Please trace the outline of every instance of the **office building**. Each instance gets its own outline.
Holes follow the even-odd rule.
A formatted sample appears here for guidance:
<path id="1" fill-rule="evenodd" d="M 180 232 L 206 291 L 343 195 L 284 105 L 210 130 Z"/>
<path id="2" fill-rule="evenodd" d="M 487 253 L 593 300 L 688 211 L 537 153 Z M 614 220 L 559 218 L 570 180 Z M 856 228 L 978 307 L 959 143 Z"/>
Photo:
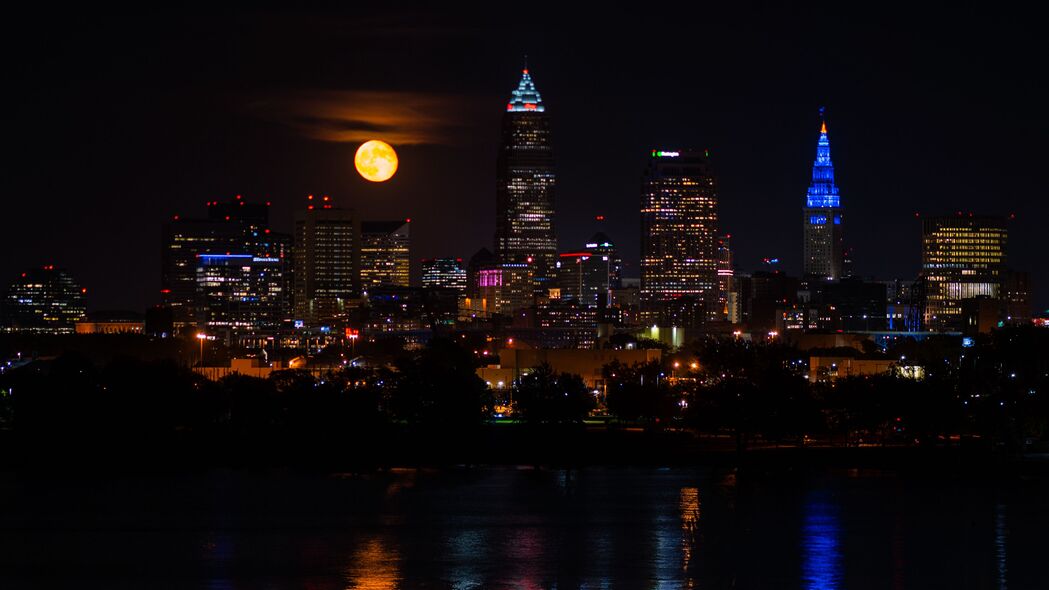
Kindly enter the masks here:
<path id="1" fill-rule="evenodd" d="M 359 248 L 359 226 L 353 210 L 337 208 L 329 195 L 314 199 L 312 195 L 307 198 L 307 207 L 296 214 L 295 225 L 293 300 L 294 304 L 294 326 L 312 328 L 328 326 L 336 320 L 344 317 L 353 302 L 360 297 Z"/>
<path id="2" fill-rule="evenodd" d="M 361 288 L 366 292 L 377 287 L 410 287 L 410 220 L 398 220 L 396 221 L 362 221 L 360 228 L 360 254 L 359 259 Z"/>
<path id="3" fill-rule="evenodd" d="M 197 272 L 197 310 L 198 326 L 206 335 L 215 337 L 230 346 L 247 347 L 265 347 L 276 337 L 283 319 L 285 296 L 284 261 L 281 257 L 237 253 L 231 254 L 205 254 L 198 255 Z"/>
<path id="4" fill-rule="evenodd" d="M 716 319 L 738 324 L 741 320 L 739 300 L 734 281 L 734 269 L 731 245 L 731 235 L 725 234 L 717 238 L 717 266 L 718 296 L 717 315 Z"/>
<path id="5" fill-rule="evenodd" d="M 717 250 L 718 221 L 716 180 L 706 151 L 685 151 L 653 150 L 643 180 L 641 207 L 641 312 L 645 323 L 684 327 L 684 322 L 701 322 L 715 317 L 718 311 Z"/>
<path id="6" fill-rule="evenodd" d="M 964 300 L 985 296 L 991 299 L 1000 299 L 1005 268 L 1008 231 L 1005 218 L 1000 217 L 961 215 L 923 218 L 922 223 L 922 277 L 924 288 L 924 324 L 927 329 L 938 331 L 959 331 L 962 327 L 962 304 Z"/>
<path id="7" fill-rule="evenodd" d="M 62 334 L 73 333 L 77 323 L 85 317 L 85 290 L 67 272 L 50 265 L 27 269 L 9 286 L 0 305 L 0 317 L 4 331 L 29 332 L 44 334 Z"/>
<path id="8" fill-rule="evenodd" d="M 535 305 L 535 294 L 534 289 L 535 279 L 533 266 L 526 263 L 504 263 L 480 269 L 478 273 L 477 297 L 468 299 L 467 304 L 478 317 L 490 318 L 494 315 L 512 317 L 519 312 Z"/>
<path id="9" fill-rule="evenodd" d="M 526 68 L 503 113 L 502 134 L 497 160 L 496 220 L 495 253 L 499 263 L 520 264 L 533 264 L 535 272 L 536 292 L 543 292 L 552 280 L 557 255 L 557 245 L 554 228 L 554 200 L 555 178 L 550 123 L 544 104 Z"/>
<path id="10" fill-rule="evenodd" d="M 177 332 L 195 331 L 205 328 L 212 318 L 199 314 L 213 306 L 204 304 L 198 278 L 202 260 L 201 255 L 235 255 L 263 258 L 274 258 L 280 261 L 273 273 L 281 285 L 280 298 L 269 302 L 275 307 L 267 314 L 279 318 L 290 310 L 290 298 L 286 284 L 290 270 L 290 237 L 271 230 L 269 226 L 269 203 L 251 203 L 239 195 L 226 202 L 208 201 L 206 218 L 195 218 L 176 215 L 165 225 L 162 261 L 162 303 L 171 310 L 173 329 Z"/>
<path id="11" fill-rule="evenodd" d="M 844 276 L 845 257 L 844 234 L 844 214 L 840 201 L 839 191 L 835 182 L 826 122 L 821 120 L 816 159 L 813 165 L 811 183 L 807 191 L 806 204 L 803 210 L 803 274 L 808 277 L 830 280 L 838 280 Z"/>
<path id="12" fill-rule="evenodd" d="M 1001 319 L 1005 325 L 1022 325 L 1030 323 L 1032 316 L 1031 295 L 1029 277 L 1028 273 L 1014 270 L 1006 270 L 1003 277 L 1001 296 Z"/>
<path id="13" fill-rule="evenodd" d="M 423 260 L 421 281 L 423 288 L 438 289 L 449 289 L 462 293 L 466 291 L 467 283 L 467 270 L 461 258 L 434 258 Z"/>
<path id="14" fill-rule="evenodd" d="M 609 305 L 612 291 L 621 287 L 621 277 L 622 261 L 612 241 L 603 233 L 598 233 L 585 243 L 585 249 L 573 252 L 561 253 L 556 264 L 556 286 L 559 299 L 565 301 L 575 301 L 584 306 L 605 308 Z"/>

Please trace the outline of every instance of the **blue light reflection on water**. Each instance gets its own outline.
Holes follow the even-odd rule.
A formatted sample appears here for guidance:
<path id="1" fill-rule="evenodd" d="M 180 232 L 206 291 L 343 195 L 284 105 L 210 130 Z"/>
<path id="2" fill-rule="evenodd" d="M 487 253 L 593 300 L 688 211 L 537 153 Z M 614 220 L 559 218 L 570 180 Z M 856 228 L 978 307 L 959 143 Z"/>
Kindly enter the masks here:
<path id="1" fill-rule="evenodd" d="M 838 504 L 828 491 L 820 490 L 808 493 L 804 504 L 801 546 L 802 558 L 802 587 L 811 590 L 834 590 L 840 587 L 842 579 L 842 557 L 840 545 L 841 529 Z"/>

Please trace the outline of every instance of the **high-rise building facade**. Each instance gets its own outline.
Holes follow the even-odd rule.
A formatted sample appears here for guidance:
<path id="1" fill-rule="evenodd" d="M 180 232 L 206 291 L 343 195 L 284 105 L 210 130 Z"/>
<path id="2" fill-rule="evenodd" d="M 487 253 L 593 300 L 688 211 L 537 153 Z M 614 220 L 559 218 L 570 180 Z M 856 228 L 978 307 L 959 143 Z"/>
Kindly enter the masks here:
<path id="1" fill-rule="evenodd" d="M 816 159 L 813 165 L 811 183 L 806 194 L 806 204 L 803 210 L 803 274 L 808 277 L 814 277 L 827 280 L 838 280 L 844 276 L 845 254 L 843 225 L 844 221 L 844 214 L 840 201 L 839 191 L 835 182 L 826 122 L 822 120 L 817 147 Z"/>
<path id="2" fill-rule="evenodd" d="M 461 293 L 466 291 L 467 283 L 467 270 L 461 258 L 435 258 L 422 260 L 421 285 L 426 288 L 438 288 L 451 289 Z"/>
<path id="3" fill-rule="evenodd" d="M 227 202 L 208 201 L 206 218 L 187 218 L 176 215 L 165 225 L 162 261 L 162 302 L 171 309 L 175 331 L 204 330 L 218 321 L 225 325 L 226 320 L 218 320 L 209 315 L 210 311 L 222 306 L 216 300 L 221 297 L 236 297 L 231 293 L 244 288 L 212 290 L 206 294 L 201 282 L 202 269 L 209 260 L 219 260 L 219 256 L 238 256 L 241 260 L 255 258 L 276 260 L 267 272 L 268 280 L 276 281 L 279 289 L 257 304 L 270 307 L 261 315 L 274 320 L 256 328 L 271 334 L 289 309 L 290 301 L 286 283 L 290 269 L 290 236 L 272 231 L 269 227 L 269 203 L 250 202 L 238 195 Z"/>
<path id="4" fill-rule="evenodd" d="M 682 326 L 714 318 L 717 312 L 718 294 L 717 267 L 717 245 L 718 223 L 716 179 L 706 151 L 677 151 L 653 150 L 643 180 L 641 206 L 641 316 L 646 323 L 670 326 Z"/>
<path id="5" fill-rule="evenodd" d="M 612 290 L 621 288 L 621 275 L 622 261 L 612 241 L 603 233 L 598 233 L 585 243 L 585 249 L 573 252 L 561 253 L 557 265 L 557 285 L 561 301 L 574 301 L 585 307 L 605 307 L 609 306 Z"/>
<path id="6" fill-rule="evenodd" d="M 955 331 L 961 329 L 962 300 L 980 298 L 1000 299 L 1005 266 L 1008 231 L 1004 217 L 955 215 L 922 219 L 922 280 L 924 284 L 924 322 L 927 329 L 942 331 Z"/>
<path id="7" fill-rule="evenodd" d="M 535 304 L 535 295 L 534 288 L 535 280 L 533 266 L 527 263 L 503 263 L 478 270 L 478 296 L 466 305 L 480 317 L 489 317 L 496 315 L 511 317 L 522 310 L 529 308 Z"/>
<path id="8" fill-rule="evenodd" d="M 74 333 L 77 322 L 83 319 L 85 314 L 84 290 L 67 272 L 50 265 L 25 270 L 8 288 L 0 304 L 0 325 L 5 331 L 30 332 L 49 334 Z"/>
<path id="9" fill-rule="evenodd" d="M 316 199 L 311 195 L 306 209 L 298 212 L 295 219 L 294 242 L 294 279 L 293 284 L 294 320 L 310 328 L 325 325 L 345 314 L 350 302 L 360 297 L 359 248 L 359 225 L 353 210 L 337 208 L 329 196 L 324 196 Z"/>
<path id="10" fill-rule="evenodd" d="M 544 104 L 526 68 L 518 86 L 513 92 L 503 117 L 502 134 L 497 161 L 496 219 L 495 254 L 500 263 L 534 263 L 537 293 L 545 290 L 552 278 L 557 256 L 557 245 L 554 227 L 554 200 L 555 178 L 550 122 Z"/>
<path id="11" fill-rule="evenodd" d="M 734 271 L 731 243 L 731 235 L 725 234 L 717 238 L 718 315 L 717 319 L 734 323 L 740 323 L 739 303 L 734 281 Z"/>
<path id="12" fill-rule="evenodd" d="M 360 242 L 360 276 L 361 288 L 365 291 L 378 287 L 408 287 L 410 282 L 410 219 L 396 221 L 361 221 Z"/>
<path id="13" fill-rule="evenodd" d="M 286 301 L 284 272 L 285 260 L 280 256 L 259 256 L 239 253 L 231 254 L 198 254 L 197 273 L 197 311 L 198 325 L 207 335 L 219 338 L 228 345 L 250 347 L 265 347 L 267 338 L 274 338 L 282 323 Z"/>

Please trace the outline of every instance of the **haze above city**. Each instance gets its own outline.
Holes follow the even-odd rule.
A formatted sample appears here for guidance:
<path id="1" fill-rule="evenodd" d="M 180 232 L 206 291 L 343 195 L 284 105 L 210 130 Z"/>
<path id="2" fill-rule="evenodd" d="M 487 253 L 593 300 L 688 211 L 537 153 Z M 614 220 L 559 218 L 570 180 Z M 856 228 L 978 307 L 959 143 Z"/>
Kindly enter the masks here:
<path id="1" fill-rule="evenodd" d="M 206 201 L 236 196 L 273 202 L 272 225 L 286 231 L 307 193 L 329 194 L 366 218 L 412 218 L 412 257 L 469 256 L 482 247 L 492 247 L 498 123 L 526 60 L 551 117 L 558 178 L 555 225 L 561 250 L 577 247 L 599 229 L 615 240 L 626 262 L 624 276 L 638 277 L 640 184 L 650 149 L 708 148 L 718 176 L 721 230 L 732 235 L 737 266 L 756 271 L 765 257 L 778 258 L 791 275 L 801 271 L 801 216 L 819 129 L 818 106 L 825 106 L 856 275 L 911 279 L 920 271 L 920 228 L 914 213 L 942 214 L 960 211 L 1017 216 L 1009 231 L 1010 266 L 1032 273 L 1036 310 L 1049 306 L 1044 283 L 1049 267 L 1039 240 L 1040 222 L 1049 212 L 1041 170 L 1046 160 L 1047 90 L 1040 75 L 1045 43 L 1034 25 L 999 8 L 869 14 L 863 21 L 820 10 L 769 9 L 726 13 L 699 7 L 567 15 L 550 9 L 506 7 L 502 14 L 431 11 L 326 15 L 289 11 L 179 15 L 22 15 L 2 40 L 9 90 L 4 95 L 6 150 L 0 184 L 7 208 L 0 220 L 0 275 L 6 282 L 27 266 L 50 263 L 66 268 L 87 288 L 89 309 L 141 309 L 158 301 L 162 224 L 173 215 L 202 216 Z M 395 178 L 379 185 L 366 182 L 353 169 L 353 153 L 363 139 L 384 139 L 395 146 L 402 162 Z"/>

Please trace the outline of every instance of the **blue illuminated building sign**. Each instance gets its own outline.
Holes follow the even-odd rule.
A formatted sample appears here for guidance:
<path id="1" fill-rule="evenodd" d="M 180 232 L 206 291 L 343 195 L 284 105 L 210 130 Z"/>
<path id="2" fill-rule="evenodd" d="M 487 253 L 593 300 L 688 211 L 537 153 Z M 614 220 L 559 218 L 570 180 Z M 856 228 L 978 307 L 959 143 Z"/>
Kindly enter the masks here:
<path id="1" fill-rule="evenodd" d="M 809 220 L 810 224 L 815 225 L 825 225 L 827 222 L 827 215 L 811 215 Z M 835 217 L 835 223 L 839 222 L 839 218 Z"/>
<path id="2" fill-rule="evenodd" d="M 198 258 L 217 259 L 250 259 L 254 257 L 249 254 L 198 254 Z"/>

